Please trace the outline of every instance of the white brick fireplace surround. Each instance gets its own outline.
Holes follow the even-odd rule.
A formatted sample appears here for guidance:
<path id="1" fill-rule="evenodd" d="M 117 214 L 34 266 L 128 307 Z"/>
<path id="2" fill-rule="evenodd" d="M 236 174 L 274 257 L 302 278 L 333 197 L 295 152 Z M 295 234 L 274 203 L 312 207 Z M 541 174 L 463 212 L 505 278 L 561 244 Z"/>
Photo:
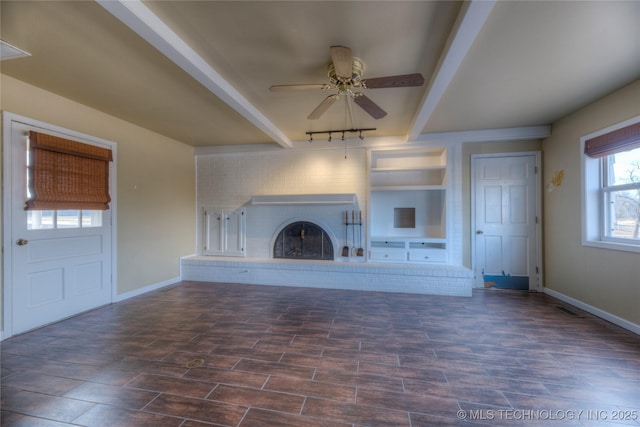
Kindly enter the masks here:
<path id="1" fill-rule="evenodd" d="M 362 211 L 365 220 L 367 205 L 367 152 L 363 149 L 352 149 L 345 160 L 343 150 L 292 150 L 287 152 L 229 153 L 197 156 L 199 222 L 197 255 L 182 258 L 181 275 L 183 280 L 307 287 L 463 296 L 471 296 L 473 279 L 472 271 L 462 266 L 447 264 L 423 264 L 375 262 L 368 260 L 366 222 L 362 231 L 362 242 L 359 241 L 359 227 L 355 227 L 355 245 L 349 233 L 349 244 L 364 248 L 365 256 L 340 257 L 345 241 L 344 211 Z M 276 234 L 285 224 L 296 221 L 309 221 L 322 227 L 331 237 L 335 261 L 273 259 L 273 245 Z M 244 256 L 218 256 L 204 255 L 205 210 L 218 207 L 228 209 L 243 209 L 245 226 Z M 327 189 L 327 182 L 336 183 Z"/>

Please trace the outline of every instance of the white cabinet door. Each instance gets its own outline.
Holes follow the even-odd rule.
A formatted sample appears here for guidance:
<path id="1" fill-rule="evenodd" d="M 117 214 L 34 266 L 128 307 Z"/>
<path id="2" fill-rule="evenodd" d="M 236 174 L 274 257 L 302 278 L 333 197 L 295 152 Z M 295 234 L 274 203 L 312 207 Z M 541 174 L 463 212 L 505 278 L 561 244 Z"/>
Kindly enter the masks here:
<path id="1" fill-rule="evenodd" d="M 371 249 L 369 256 L 371 261 L 399 262 L 406 262 L 407 258 L 406 251 L 403 249 Z"/>
<path id="2" fill-rule="evenodd" d="M 243 208 L 228 212 L 224 212 L 225 216 L 225 222 L 224 226 L 225 230 L 225 254 L 231 256 L 244 256 L 245 236 L 245 212 Z"/>
<path id="3" fill-rule="evenodd" d="M 221 210 L 214 210 L 210 211 L 205 211 L 205 232 L 204 253 L 207 255 L 219 255 L 223 253 L 224 249 L 224 235 L 223 224 L 224 212 Z"/>
<path id="4" fill-rule="evenodd" d="M 237 209 L 213 209 L 205 211 L 205 239 L 204 254 L 209 255 L 244 256 L 245 252 L 245 208 Z"/>
<path id="5" fill-rule="evenodd" d="M 408 255 L 409 261 L 413 262 L 434 263 L 447 263 L 447 253 L 446 249 L 429 248 L 427 249 L 410 249 Z"/>

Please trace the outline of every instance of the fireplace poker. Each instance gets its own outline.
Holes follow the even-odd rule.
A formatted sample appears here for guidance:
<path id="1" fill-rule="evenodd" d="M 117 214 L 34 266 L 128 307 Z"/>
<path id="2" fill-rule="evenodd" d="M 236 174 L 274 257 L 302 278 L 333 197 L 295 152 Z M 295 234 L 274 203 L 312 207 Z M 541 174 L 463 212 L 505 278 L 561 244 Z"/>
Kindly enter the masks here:
<path id="1" fill-rule="evenodd" d="M 357 250 L 357 256 L 362 256 L 364 255 L 364 251 L 362 245 L 362 213 L 363 212 L 359 211 L 359 246 Z"/>
<path id="2" fill-rule="evenodd" d="M 354 256 L 356 255 L 357 251 L 356 247 L 355 246 L 355 211 L 352 210 L 352 238 L 353 236 L 351 251 L 351 255 Z"/>
<path id="3" fill-rule="evenodd" d="M 349 256 L 348 237 L 348 222 L 349 224 L 348 217 L 348 211 L 349 210 L 345 211 L 345 246 L 343 246 L 342 251 L 342 255 L 343 257 L 347 257 Z"/>

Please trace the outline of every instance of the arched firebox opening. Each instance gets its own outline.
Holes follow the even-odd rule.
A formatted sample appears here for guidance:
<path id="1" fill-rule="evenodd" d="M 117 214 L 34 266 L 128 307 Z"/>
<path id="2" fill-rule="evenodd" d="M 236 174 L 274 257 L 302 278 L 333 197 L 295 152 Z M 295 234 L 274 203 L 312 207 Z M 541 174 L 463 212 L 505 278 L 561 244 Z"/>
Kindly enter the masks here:
<path id="1" fill-rule="evenodd" d="M 298 221 L 288 225 L 281 230 L 276 239 L 274 244 L 273 253 L 274 258 L 298 259 L 309 260 L 334 260 L 333 247 L 330 237 L 324 229 L 313 223 L 304 221 Z"/>

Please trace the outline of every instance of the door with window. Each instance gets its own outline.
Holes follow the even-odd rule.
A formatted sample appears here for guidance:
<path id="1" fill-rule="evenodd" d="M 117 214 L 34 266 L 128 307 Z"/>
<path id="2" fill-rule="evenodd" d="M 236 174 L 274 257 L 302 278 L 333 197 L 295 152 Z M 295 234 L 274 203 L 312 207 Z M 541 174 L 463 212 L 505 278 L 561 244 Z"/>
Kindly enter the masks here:
<path id="1" fill-rule="evenodd" d="M 487 157 L 483 156 L 475 156 L 473 160 L 473 180 L 475 204 L 474 209 L 475 270 L 477 287 L 528 290 L 539 290 L 539 277 L 540 271 L 538 250 L 539 210 L 537 183 L 538 162 L 536 154 Z"/>
<path id="2" fill-rule="evenodd" d="M 32 177 L 28 171 L 33 166 L 34 158 L 33 149 L 29 150 L 35 132 L 78 143 L 110 150 L 116 148 L 113 144 L 21 117 L 5 113 L 3 120 L 5 124 L 5 145 L 4 162 L 6 182 L 5 187 L 5 261 L 4 302 L 5 334 L 10 335 L 21 333 L 112 302 L 112 206 L 108 209 L 89 209 L 74 207 L 56 209 L 37 204 L 25 210 L 26 201 L 34 199 Z M 60 162 L 53 161 L 53 167 L 61 168 Z M 108 167 L 112 173 L 115 166 L 110 162 Z M 115 182 L 111 173 L 110 183 Z"/>

